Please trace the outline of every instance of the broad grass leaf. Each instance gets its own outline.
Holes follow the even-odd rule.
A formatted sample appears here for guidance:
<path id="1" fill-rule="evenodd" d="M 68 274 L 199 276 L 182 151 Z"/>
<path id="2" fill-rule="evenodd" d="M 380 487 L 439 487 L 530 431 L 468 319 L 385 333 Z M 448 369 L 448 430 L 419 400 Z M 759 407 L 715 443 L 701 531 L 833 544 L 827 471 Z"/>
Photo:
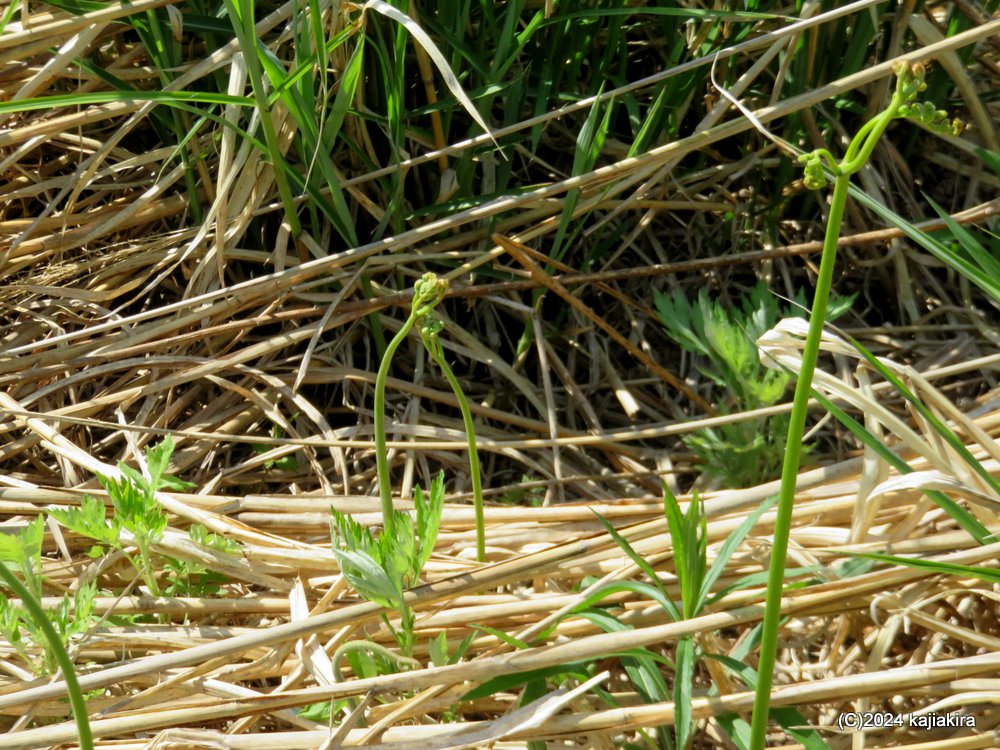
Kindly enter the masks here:
<path id="1" fill-rule="evenodd" d="M 689 745 L 693 728 L 692 705 L 692 694 L 694 670 L 696 659 L 695 645 L 692 637 L 686 636 L 677 643 L 676 652 L 676 669 L 673 693 L 675 716 L 675 733 L 678 750 L 682 750 Z"/>

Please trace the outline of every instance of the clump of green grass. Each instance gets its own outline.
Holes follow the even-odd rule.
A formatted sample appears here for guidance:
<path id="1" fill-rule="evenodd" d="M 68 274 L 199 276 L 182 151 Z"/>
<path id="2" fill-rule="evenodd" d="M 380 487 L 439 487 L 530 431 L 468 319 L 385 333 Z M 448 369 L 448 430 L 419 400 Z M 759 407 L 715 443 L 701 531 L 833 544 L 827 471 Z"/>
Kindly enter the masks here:
<path id="1" fill-rule="evenodd" d="M 641 593 L 660 604 L 674 622 L 698 617 L 706 607 L 741 587 L 753 583 L 751 578 L 713 595 L 712 590 L 732 556 L 762 515 L 773 505 L 773 501 L 763 503 L 728 536 L 710 566 L 707 555 L 707 517 L 696 493 L 689 503 L 687 512 L 683 512 L 676 497 L 664 486 L 663 511 L 668 524 L 676 575 L 681 594 L 679 606 L 672 598 L 661 578 L 653 568 L 607 520 L 597 516 L 617 545 L 648 578 L 650 582 L 618 581 L 600 587 L 591 593 L 574 611 L 589 613 L 591 619 L 609 631 L 623 627 L 620 623 L 608 621 L 592 609 L 597 602 L 615 591 L 629 590 Z M 696 666 L 702 659 L 716 656 L 705 652 L 694 636 L 684 636 L 676 644 L 672 666 L 674 673 L 672 689 L 668 688 L 659 666 L 661 658 L 647 649 L 641 649 L 646 653 L 630 655 L 625 670 L 640 693 L 648 702 L 673 700 L 676 712 L 673 738 L 660 730 L 660 745 L 682 749 L 691 746 L 695 723 L 690 712 Z"/>

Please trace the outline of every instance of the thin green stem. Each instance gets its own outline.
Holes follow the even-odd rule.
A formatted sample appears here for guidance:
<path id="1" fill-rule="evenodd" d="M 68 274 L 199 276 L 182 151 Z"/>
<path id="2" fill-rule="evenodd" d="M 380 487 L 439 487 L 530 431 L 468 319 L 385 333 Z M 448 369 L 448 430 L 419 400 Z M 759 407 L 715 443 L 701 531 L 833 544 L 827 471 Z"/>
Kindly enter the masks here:
<path id="1" fill-rule="evenodd" d="M 157 597 L 161 596 L 161 591 L 156 580 L 156 572 L 152 564 L 152 558 L 151 551 L 148 547 L 148 545 L 144 545 L 140 550 L 140 556 L 141 560 L 140 567 L 140 571 L 149 589 L 152 596 Z"/>
<path id="2" fill-rule="evenodd" d="M 868 143 L 868 136 L 878 125 L 884 121 L 886 125 L 892 118 L 885 119 L 887 112 L 883 112 L 867 122 L 861 128 L 855 135 L 850 142 L 842 160 L 837 165 L 838 169 L 846 165 L 850 165 L 858 159 L 858 153 L 862 146 Z M 892 104 L 898 98 L 898 94 L 894 94 Z M 881 134 L 881 130 L 874 138 L 877 139 Z"/>
<path id="3" fill-rule="evenodd" d="M 81 750 L 93 750 L 93 742 L 85 700 L 74 670 L 73 664 L 60 637 L 35 597 L 5 565 L 0 564 L 0 576 L 19 598 L 44 634 L 59 665 L 66 683 L 66 688 L 77 726 L 79 746 Z"/>
<path id="4" fill-rule="evenodd" d="M 897 92 L 893 96 L 887 109 L 880 115 L 866 125 L 852 141 L 841 165 L 841 171 L 845 174 L 852 174 L 861 168 L 869 159 L 877 142 L 896 115 L 903 102 L 901 94 Z M 858 155 L 853 155 L 856 150 Z"/>
<path id="5" fill-rule="evenodd" d="M 394 534 L 395 529 L 395 519 L 392 498 L 392 490 L 386 446 L 385 411 L 385 387 L 392 359 L 398 347 L 417 323 L 424 320 L 444 296 L 448 288 L 448 282 L 431 273 L 427 273 L 415 283 L 410 314 L 398 333 L 394 337 L 386 348 L 376 379 L 374 412 L 375 428 L 375 446 L 378 481 L 384 522 L 384 533 Z"/>
<path id="6" fill-rule="evenodd" d="M 765 744 L 781 607 L 785 568 L 796 485 L 811 387 L 819 351 L 833 276 L 838 241 L 849 189 L 849 175 L 841 174 L 836 177 L 807 337 L 802 357 L 801 369 L 797 380 L 787 438 L 775 524 L 761 639 L 757 684 L 753 709 L 750 740 L 750 750 L 763 750 Z"/>
<path id="7" fill-rule="evenodd" d="M 924 81 L 925 69 L 919 64 L 899 63 L 894 70 L 897 78 L 895 91 L 886 110 L 865 124 L 853 138 L 846 151 L 845 158 L 838 164 L 829 164 L 835 180 L 813 305 L 790 417 L 778 502 L 761 640 L 758 672 L 749 745 L 750 750 L 761 750 L 765 747 L 771 690 L 776 653 L 788 543 L 808 403 L 823 331 L 841 227 L 849 189 L 850 176 L 864 165 L 872 155 L 877 142 L 893 119 L 904 115 L 930 121 L 942 130 L 960 131 L 961 122 L 947 123 L 946 115 L 927 103 L 914 103 L 918 94 L 926 88 Z M 820 160 L 831 156 L 825 148 L 800 157 L 805 166 L 805 185 L 817 189 L 827 182 Z"/>
<path id="8" fill-rule="evenodd" d="M 374 425 L 377 474 L 384 525 L 384 533 L 392 534 L 395 530 L 395 522 L 392 498 L 392 489 L 386 445 L 385 404 L 385 387 L 392 359 L 397 349 L 412 329 L 419 315 L 415 304 L 409 316 L 401 328 L 387 346 L 376 377 L 374 404 Z"/>
<path id="9" fill-rule="evenodd" d="M 468 442 L 469 460 L 475 511 L 477 561 L 485 563 L 485 533 L 484 504 L 481 473 L 473 418 L 465 395 L 457 379 L 447 362 L 440 345 L 433 347 L 428 347 L 432 357 L 444 374 L 456 397 L 462 414 Z"/>

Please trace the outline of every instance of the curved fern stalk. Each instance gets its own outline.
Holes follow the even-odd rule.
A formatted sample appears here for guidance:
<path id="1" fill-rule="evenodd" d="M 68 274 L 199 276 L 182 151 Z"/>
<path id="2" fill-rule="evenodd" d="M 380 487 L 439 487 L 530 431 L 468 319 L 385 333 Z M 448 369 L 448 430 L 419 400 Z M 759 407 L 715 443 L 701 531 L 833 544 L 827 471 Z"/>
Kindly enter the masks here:
<path id="1" fill-rule="evenodd" d="M 895 91 L 886 109 L 863 126 L 849 144 L 843 160 L 838 163 L 827 149 L 819 149 L 799 157 L 805 166 L 805 187 L 819 190 L 827 185 L 827 171 L 834 176 L 834 185 L 812 310 L 791 412 L 780 486 L 761 638 L 757 685 L 755 693 L 749 746 L 751 750 L 765 749 L 770 699 L 775 661 L 785 568 L 795 492 L 808 405 L 832 283 L 837 248 L 851 177 L 867 163 L 879 139 L 893 119 L 907 117 L 919 121 L 933 130 L 958 135 L 965 126 L 958 120 L 948 121 L 947 114 L 930 103 L 916 101 L 918 94 L 926 89 L 924 65 L 901 62 L 893 68 L 897 79 Z"/>
<path id="2" fill-rule="evenodd" d="M 473 419 L 467 399 L 456 377 L 447 362 L 439 336 L 445 324 L 430 313 L 426 318 L 420 329 L 421 338 L 431 357 L 440 368 L 452 389 L 457 400 L 462 414 L 467 437 L 470 469 L 475 511 L 477 561 L 485 563 L 485 537 L 484 504 L 481 473 Z"/>
<path id="3" fill-rule="evenodd" d="M 386 446 L 385 407 L 385 387 L 392 360 L 397 349 L 416 324 L 424 319 L 443 298 L 448 288 L 448 282 L 431 273 L 426 273 L 414 286 L 414 293 L 409 316 L 387 347 L 376 377 L 374 407 L 374 427 L 377 473 L 385 532 L 391 534 L 395 531 L 395 520 L 392 498 L 392 487 Z"/>

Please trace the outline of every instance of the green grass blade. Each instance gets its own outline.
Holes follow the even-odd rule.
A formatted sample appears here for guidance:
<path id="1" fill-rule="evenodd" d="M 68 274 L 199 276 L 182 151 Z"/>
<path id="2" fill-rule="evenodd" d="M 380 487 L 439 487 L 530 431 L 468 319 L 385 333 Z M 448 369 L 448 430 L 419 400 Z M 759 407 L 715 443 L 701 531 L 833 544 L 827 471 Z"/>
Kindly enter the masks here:
<path id="1" fill-rule="evenodd" d="M 274 169 L 274 178 L 293 238 L 299 236 L 301 228 L 294 199 L 288 179 L 282 165 L 287 163 L 280 149 L 264 85 L 264 78 L 261 60 L 261 46 L 257 39 L 254 24 L 254 7 L 253 0 L 224 0 L 226 9 L 243 53 L 253 93 L 253 98 L 260 115 L 260 120 L 265 136 L 268 157 Z"/>
<path id="2" fill-rule="evenodd" d="M 777 500 L 777 495 L 773 495 L 768 498 L 730 534 L 720 548 L 712 565 L 702 582 L 695 609 L 696 612 L 700 612 L 707 601 L 713 586 L 724 571 L 727 564 L 732 555 L 750 532 L 763 514 L 773 507 Z"/>
<path id="3" fill-rule="evenodd" d="M 693 581 L 696 574 L 693 564 L 695 549 L 698 545 L 697 530 L 689 528 L 688 519 L 681 511 L 676 497 L 664 485 L 664 513 L 668 524 L 674 555 L 676 573 L 681 590 L 682 618 L 686 619 L 691 616 L 690 609 L 702 581 Z M 697 503 L 696 497 L 690 502 Z"/>
<path id="4" fill-rule="evenodd" d="M 589 677 L 586 670 L 587 662 L 578 662 L 501 676 L 491 679 L 461 696 L 460 700 L 467 701 L 488 697 L 496 693 L 507 691 L 531 681 L 559 675 L 573 675 L 585 679 Z"/>
<path id="5" fill-rule="evenodd" d="M 323 141 L 327 144 L 333 144 L 342 127 L 356 92 L 358 83 L 361 77 L 364 54 L 364 37 L 359 37 L 358 42 L 349 59 L 340 78 L 339 87 L 327 117 L 323 132 Z"/>
<path id="6" fill-rule="evenodd" d="M 966 262 L 974 266 L 978 266 L 981 276 L 988 280 L 989 288 L 984 287 L 981 282 L 974 282 L 993 296 L 994 300 L 1000 302 L 1000 297 L 991 290 L 995 287 L 1000 287 L 1000 261 L 985 247 L 979 242 L 971 232 L 952 218 L 945 210 L 929 197 L 925 195 L 927 200 L 966 253 Z"/>
<path id="7" fill-rule="evenodd" d="M 625 652 L 619 652 L 609 656 L 616 656 L 622 659 L 622 665 L 636 689 L 647 702 L 664 702 L 670 700 L 671 692 L 663 675 L 660 665 L 670 666 L 665 658 L 645 648 L 640 648 Z M 629 632 L 633 627 L 620 622 L 617 618 L 602 610 L 590 609 L 578 614 L 607 632 Z"/>
<path id="8" fill-rule="evenodd" d="M 409 32 L 425 51 L 437 68 L 448 88 L 467 112 L 486 134 L 493 138 L 492 131 L 469 99 L 447 61 L 431 38 L 414 20 L 398 9 L 382 0 L 367 0 L 363 7 L 373 9 L 398 23 Z M 494 144 L 499 148 L 499 144 L 494 140 Z"/>
<path id="9" fill-rule="evenodd" d="M 975 150 L 980 159 L 991 168 L 998 178 L 1000 178 L 1000 155 L 988 150 L 980 148 L 976 148 Z"/>
<path id="10" fill-rule="evenodd" d="M 317 166 L 329 191 L 336 217 L 332 222 L 343 239 L 352 246 L 358 242 L 349 209 L 337 174 L 330 157 L 333 150 L 333 142 L 322 142 L 320 136 L 320 131 L 314 112 L 308 108 L 301 92 L 293 87 L 285 87 L 282 93 L 280 99 L 298 126 L 303 141 L 306 159 Z M 265 48 L 259 48 L 259 63 L 271 82 L 279 83 L 284 80 L 286 73 L 283 63 Z"/>
<path id="11" fill-rule="evenodd" d="M 988 275 L 977 263 L 943 244 L 868 196 L 861 190 L 852 188 L 851 195 L 861 203 L 901 230 L 911 239 L 940 260 L 956 270 L 996 300 L 1000 300 L 1000 278 Z"/>
<path id="12" fill-rule="evenodd" d="M 974 578 L 992 584 L 1000 583 L 1000 569 L 957 564 L 939 561 L 902 557 L 877 553 L 856 553 L 844 552 L 853 557 L 863 558 L 947 575 Z"/>
<path id="13" fill-rule="evenodd" d="M 900 379 L 896 374 L 856 340 L 848 336 L 847 340 L 852 344 L 867 362 L 881 374 L 905 400 L 909 402 L 933 428 L 937 433 L 987 485 L 1000 495 L 1000 481 L 996 480 L 985 467 L 972 454 L 961 439 L 928 408 Z"/>
<path id="14" fill-rule="evenodd" d="M 671 616 L 678 622 L 683 619 L 680 612 L 671 600 L 658 576 L 648 562 L 634 550 L 629 542 L 602 516 L 595 511 L 594 514 L 618 546 L 650 579 L 655 586 L 662 592 L 664 599 L 670 604 L 663 604 Z"/>
<path id="15" fill-rule="evenodd" d="M 693 719 L 691 711 L 693 680 L 696 657 L 694 640 L 690 635 L 679 640 L 676 649 L 676 667 L 673 693 L 675 717 L 675 732 L 677 748 L 681 750 L 688 747 L 693 727 Z"/>
<path id="16" fill-rule="evenodd" d="M 592 592 L 581 601 L 567 614 L 575 614 L 599 604 L 605 598 L 618 592 L 631 592 L 647 597 L 657 603 L 672 615 L 679 614 L 670 598 L 660 589 L 654 585 L 638 581 L 611 581 Z"/>
<path id="17" fill-rule="evenodd" d="M 830 750 L 828 745 L 817 730 L 802 728 L 810 726 L 808 720 L 797 709 L 790 707 L 778 707 L 770 709 L 770 715 L 791 737 L 802 745 L 805 750 Z M 756 671 L 737 659 L 722 654 L 705 654 L 706 658 L 711 658 L 722 663 L 725 668 L 737 676 L 750 689 L 755 689 L 758 681 Z M 723 721 L 724 717 L 717 717 L 734 740 L 738 738 L 744 742 L 736 741 L 741 748 L 749 748 L 749 726 L 740 720 L 734 721 L 736 715 L 729 715 L 729 721 Z"/>
<path id="18" fill-rule="evenodd" d="M 158 91 L 116 90 L 44 96 L 12 101 L 0 102 L 0 115 L 37 110 L 45 110 L 63 107 L 77 107 L 127 101 L 150 101 L 179 107 L 185 104 L 194 103 L 223 105 L 254 106 L 253 98 L 210 92 L 184 91 Z M 187 110 L 200 115 L 205 113 L 192 107 Z"/>
<path id="19" fill-rule="evenodd" d="M 592 169 L 602 149 L 609 130 L 611 117 L 615 109 L 614 101 L 608 103 L 603 109 L 603 117 L 600 117 L 602 109 L 602 102 L 599 98 L 593 105 L 577 138 L 572 170 L 573 175 L 584 174 Z M 560 223 L 556 233 L 550 255 L 554 260 L 561 260 L 565 253 L 563 246 L 570 226 L 574 219 L 574 213 L 580 194 L 579 188 L 568 191 L 565 198 Z M 598 91 L 598 97 L 604 90 L 603 82 Z"/>

